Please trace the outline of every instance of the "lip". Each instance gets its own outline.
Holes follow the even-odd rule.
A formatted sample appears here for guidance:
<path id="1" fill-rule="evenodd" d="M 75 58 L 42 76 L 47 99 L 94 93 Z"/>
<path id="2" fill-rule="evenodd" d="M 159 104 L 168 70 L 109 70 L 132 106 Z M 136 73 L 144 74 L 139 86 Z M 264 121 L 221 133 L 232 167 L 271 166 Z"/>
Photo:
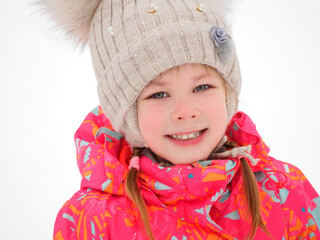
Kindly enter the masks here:
<path id="1" fill-rule="evenodd" d="M 205 136 L 208 129 L 206 128 L 207 129 L 200 130 L 198 131 L 203 131 L 199 136 L 199 137 L 193 139 L 183 140 L 177 140 L 172 138 L 167 135 L 166 136 L 167 139 L 173 143 L 179 146 L 187 146 L 199 144 L 203 139 Z M 189 132 L 185 132 L 181 133 L 171 134 L 169 135 L 177 135 L 188 134 L 196 132 L 197 131 L 191 131 Z"/>

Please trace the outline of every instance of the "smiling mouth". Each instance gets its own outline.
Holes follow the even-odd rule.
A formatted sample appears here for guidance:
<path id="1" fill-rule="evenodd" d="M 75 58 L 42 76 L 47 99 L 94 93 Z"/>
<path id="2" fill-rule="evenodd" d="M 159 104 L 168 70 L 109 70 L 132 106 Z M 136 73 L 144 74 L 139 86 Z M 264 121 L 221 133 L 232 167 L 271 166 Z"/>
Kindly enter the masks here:
<path id="1" fill-rule="evenodd" d="M 183 141 L 197 138 L 207 129 L 202 129 L 204 130 L 197 131 L 192 133 L 186 134 L 169 135 L 166 135 L 169 137 L 173 139 Z"/>

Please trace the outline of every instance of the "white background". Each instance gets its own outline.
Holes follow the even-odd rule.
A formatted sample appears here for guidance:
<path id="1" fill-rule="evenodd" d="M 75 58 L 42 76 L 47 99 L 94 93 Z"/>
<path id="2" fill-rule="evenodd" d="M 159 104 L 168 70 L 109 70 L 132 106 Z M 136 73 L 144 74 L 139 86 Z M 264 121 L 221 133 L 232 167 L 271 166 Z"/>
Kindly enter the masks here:
<path id="1" fill-rule="evenodd" d="M 96 92 L 96 82 L 92 69 L 89 52 L 85 50 L 82 55 L 75 51 L 71 44 L 55 34 L 48 26 L 35 7 L 30 6 L 24 1 L 12 0 L 2 2 L 0 6 L 0 158 L 1 165 L 0 176 L 1 191 L 0 206 L 0 238 L 6 240 L 17 239 L 30 239 L 34 240 L 51 239 L 55 216 L 62 205 L 80 187 L 80 175 L 77 168 L 75 146 L 73 140 L 73 135 L 88 112 L 99 104 Z M 318 192 L 320 192 L 319 154 L 320 138 L 320 78 L 319 74 L 320 38 L 320 2 L 316 0 L 267 0 L 244 0 L 239 5 L 235 16 L 234 35 L 242 70 L 243 82 L 240 109 L 251 116 L 264 140 L 271 148 L 271 156 L 297 165 L 306 175 Z"/>

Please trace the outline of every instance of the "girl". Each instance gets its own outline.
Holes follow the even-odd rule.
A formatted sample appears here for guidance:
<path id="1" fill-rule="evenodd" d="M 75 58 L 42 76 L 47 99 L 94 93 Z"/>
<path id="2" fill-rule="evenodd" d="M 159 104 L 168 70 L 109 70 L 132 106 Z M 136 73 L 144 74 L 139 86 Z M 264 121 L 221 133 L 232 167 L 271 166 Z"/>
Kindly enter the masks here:
<path id="1" fill-rule="evenodd" d="M 54 231 L 54 239 L 282 239 L 317 239 L 320 235 L 320 198 L 301 171 L 294 166 L 277 160 L 268 155 L 269 149 L 256 130 L 255 125 L 245 113 L 237 111 L 241 80 L 239 67 L 230 27 L 226 19 L 230 6 L 221 0 L 176 0 L 172 1 L 164 0 L 155 1 L 141 0 L 132 1 L 120 0 L 42 0 L 44 4 L 57 22 L 81 45 L 89 41 L 93 64 L 98 82 L 98 93 L 101 105 L 89 113 L 75 135 L 78 166 L 82 175 L 81 189 L 64 205 L 58 214 Z"/>

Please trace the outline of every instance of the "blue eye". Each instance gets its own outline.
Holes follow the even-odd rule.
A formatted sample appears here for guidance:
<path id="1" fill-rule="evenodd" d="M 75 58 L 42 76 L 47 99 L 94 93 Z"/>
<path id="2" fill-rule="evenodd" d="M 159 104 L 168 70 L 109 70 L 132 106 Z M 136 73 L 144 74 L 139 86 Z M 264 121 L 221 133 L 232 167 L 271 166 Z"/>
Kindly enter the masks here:
<path id="1" fill-rule="evenodd" d="M 149 98 L 163 98 L 169 96 L 164 92 L 159 92 L 157 93 L 156 93 L 150 96 Z"/>
<path id="2" fill-rule="evenodd" d="M 200 85 L 195 88 L 194 91 L 195 92 L 207 90 L 209 87 L 210 89 L 210 86 L 206 84 L 202 84 L 204 85 Z"/>

